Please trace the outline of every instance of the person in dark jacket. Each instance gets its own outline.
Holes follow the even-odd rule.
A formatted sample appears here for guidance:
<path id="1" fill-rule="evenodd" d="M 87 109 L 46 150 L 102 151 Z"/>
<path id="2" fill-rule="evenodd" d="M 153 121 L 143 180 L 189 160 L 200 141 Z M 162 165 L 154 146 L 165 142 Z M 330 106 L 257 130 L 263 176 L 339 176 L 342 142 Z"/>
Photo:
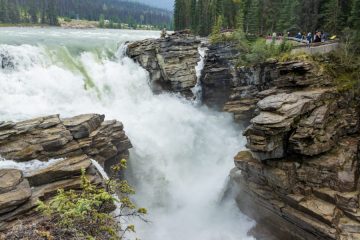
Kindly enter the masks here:
<path id="1" fill-rule="evenodd" d="M 315 35 L 315 37 L 314 42 L 317 43 L 321 42 L 321 32 L 317 31 Z"/>

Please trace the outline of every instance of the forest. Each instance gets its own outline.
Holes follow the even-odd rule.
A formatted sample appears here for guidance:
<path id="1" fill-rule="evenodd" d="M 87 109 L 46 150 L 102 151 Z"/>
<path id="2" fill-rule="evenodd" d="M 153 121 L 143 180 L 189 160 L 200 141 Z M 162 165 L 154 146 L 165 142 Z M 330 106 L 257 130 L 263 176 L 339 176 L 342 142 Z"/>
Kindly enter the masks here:
<path id="1" fill-rule="evenodd" d="M 73 19 L 81 19 L 98 21 L 100 17 L 118 23 L 127 23 L 132 25 L 137 24 L 157 26 L 161 27 L 170 26 L 172 19 L 172 13 L 169 11 L 148 6 L 137 2 L 113 0 L 0 0 L 0 23 L 22 23 L 43 24 L 58 25 L 58 17 L 61 17 Z"/>
<path id="2" fill-rule="evenodd" d="M 281 33 L 288 32 L 292 33 L 303 32 L 325 31 L 334 34 L 338 34 L 348 26 L 355 28 L 360 26 L 360 0 L 176 0 L 174 10 L 174 20 L 175 30 L 186 29 L 191 29 L 193 32 L 203 36 L 208 36 L 220 15 L 223 19 L 222 24 L 224 29 L 235 29 L 241 28 L 244 32 L 262 36 L 270 34 L 274 32 Z"/>

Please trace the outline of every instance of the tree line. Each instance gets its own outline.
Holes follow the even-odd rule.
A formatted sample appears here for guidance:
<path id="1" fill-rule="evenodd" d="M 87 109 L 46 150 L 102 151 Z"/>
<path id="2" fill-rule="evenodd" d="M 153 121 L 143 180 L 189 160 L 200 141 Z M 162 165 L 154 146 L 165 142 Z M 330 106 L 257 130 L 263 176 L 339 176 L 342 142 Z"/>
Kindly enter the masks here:
<path id="1" fill-rule="evenodd" d="M 101 16 L 114 22 L 118 22 L 127 23 L 160 26 L 170 26 L 172 19 L 172 12 L 152 7 L 139 3 L 129 1 L 109 0 L 0 0 L 0 23 L 25 23 L 58 25 L 58 17 L 62 17 L 74 19 L 81 19 L 98 21 Z"/>
<path id="2" fill-rule="evenodd" d="M 174 13 L 174 24 L 175 30 L 186 29 L 190 29 L 195 33 L 204 36 L 211 34 L 212 27 L 216 24 L 217 19 L 222 18 L 222 27 L 229 29 L 240 29 L 247 33 L 257 35 L 266 35 L 275 32 L 312 32 L 316 30 L 320 30 L 335 34 L 340 33 L 345 27 L 360 28 L 360 0 L 175 0 Z"/>

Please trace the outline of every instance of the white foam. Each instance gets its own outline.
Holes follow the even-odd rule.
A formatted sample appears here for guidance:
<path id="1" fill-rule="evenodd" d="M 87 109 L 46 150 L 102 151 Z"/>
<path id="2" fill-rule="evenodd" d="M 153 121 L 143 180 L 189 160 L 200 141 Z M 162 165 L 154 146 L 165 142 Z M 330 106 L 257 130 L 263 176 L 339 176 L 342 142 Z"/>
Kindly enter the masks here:
<path id="1" fill-rule="evenodd" d="M 18 162 L 11 160 L 7 160 L 3 158 L 0 157 L 0 169 L 17 169 L 23 171 L 23 172 L 25 176 L 33 171 L 38 171 L 49 167 L 55 164 L 64 160 L 64 158 L 51 159 L 48 161 L 41 161 L 36 159 L 28 161 L 22 162 Z"/>
<path id="2" fill-rule="evenodd" d="M 171 94 L 154 95 L 148 85 L 148 73 L 128 58 L 119 53 L 115 59 L 87 51 L 70 51 L 72 59 L 82 66 L 100 92 L 101 98 L 97 97 L 96 89 L 84 89 L 84 76 L 81 72 L 72 70 L 66 62 L 53 62 L 49 51 L 44 62 L 52 61 L 50 65 L 40 63 L 28 68 L 22 68 L 6 74 L 0 72 L 0 120 L 17 120 L 49 114 L 61 113 L 62 117 L 73 116 L 77 114 L 93 112 L 105 114 L 108 119 L 117 119 L 122 121 L 134 147 L 131 151 L 129 162 L 133 179 L 132 183 L 137 189 L 136 199 L 137 205 L 148 209 L 150 224 L 137 223 L 137 236 L 145 240 L 215 240 L 251 239 L 246 233 L 255 224 L 239 212 L 233 199 L 219 205 L 219 201 L 230 170 L 233 166 L 233 156 L 244 147 L 245 140 L 237 126 L 233 122 L 231 115 L 212 111 Z M 149 36 L 140 32 L 104 31 L 109 38 L 121 44 L 125 42 L 127 33 L 131 35 L 131 40 L 144 38 Z M 68 32 L 66 43 L 72 46 L 80 42 L 86 44 L 87 40 L 84 36 L 88 35 L 89 42 L 95 39 L 84 30 L 77 33 Z M 51 43 L 57 36 L 45 33 L 41 35 Z M 18 50 L 16 54 L 27 54 L 21 46 L 17 46 Z M 39 46 L 39 51 L 44 52 L 44 47 Z M 98 46 L 104 45 L 99 39 Z"/>

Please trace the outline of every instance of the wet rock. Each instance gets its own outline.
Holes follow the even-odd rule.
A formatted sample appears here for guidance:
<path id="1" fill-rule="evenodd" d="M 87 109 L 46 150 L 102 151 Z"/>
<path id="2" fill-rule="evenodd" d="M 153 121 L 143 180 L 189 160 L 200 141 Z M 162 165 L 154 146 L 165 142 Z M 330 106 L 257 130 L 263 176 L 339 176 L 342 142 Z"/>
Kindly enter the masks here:
<path id="1" fill-rule="evenodd" d="M 220 43 L 212 45 L 209 45 L 204 64 L 204 68 L 201 77 L 202 91 L 202 99 L 205 104 L 213 108 L 222 109 L 232 93 L 232 88 L 235 87 L 236 75 L 237 77 L 236 68 L 236 63 L 240 53 L 236 48 L 236 43 L 229 42 L 225 43 Z M 234 109 L 228 109 L 230 111 L 234 112 Z M 229 108 L 230 102 L 227 107 Z"/>
<path id="2" fill-rule="evenodd" d="M 130 141 L 124 132 L 122 123 L 116 120 L 104 121 L 104 115 L 94 114 L 86 114 L 70 118 L 62 119 L 57 115 L 46 116 L 15 123 L 10 122 L 0 123 L 0 154 L 2 158 L 21 163 L 36 159 L 42 161 L 43 165 L 24 171 L 16 169 L 0 169 L 0 231 L 10 228 L 19 219 L 26 219 L 30 220 L 37 215 L 32 211 L 39 199 L 45 200 L 54 195 L 60 189 L 79 189 L 81 181 L 80 176 L 83 168 L 90 181 L 96 184 L 104 183 L 101 177 L 92 164 L 92 159 L 97 160 L 101 165 L 113 164 L 121 158 L 128 158 L 128 149 L 132 147 Z M 48 162 L 55 158 L 54 162 Z"/>
<path id="3" fill-rule="evenodd" d="M 15 67 L 14 59 L 13 58 L 8 52 L 8 51 L 5 50 L 4 52 L 4 50 L 0 52 L 0 65 L 2 69 L 14 69 Z"/>
<path id="4" fill-rule="evenodd" d="M 194 36 L 187 34 L 189 33 L 179 34 L 175 33 L 166 38 L 154 39 L 150 39 L 134 42 L 128 45 L 127 51 L 127 55 L 138 63 L 150 73 L 150 80 L 153 90 L 157 92 L 164 90 L 174 92 L 179 92 L 187 96 L 192 96 L 191 88 L 195 86 L 197 80 L 195 68 L 200 58 L 198 50 L 200 43 Z"/>
<path id="5" fill-rule="evenodd" d="M 67 178 L 75 176 L 79 176 L 81 173 L 81 169 L 88 169 L 91 164 L 91 160 L 85 155 L 75 157 L 67 158 L 51 165 L 43 169 L 38 170 L 34 170 L 27 174 L 26 173 L 26 177 L 29 181 L 32 186 L 37 186 L 46 184 L 61 180 Z"/>

